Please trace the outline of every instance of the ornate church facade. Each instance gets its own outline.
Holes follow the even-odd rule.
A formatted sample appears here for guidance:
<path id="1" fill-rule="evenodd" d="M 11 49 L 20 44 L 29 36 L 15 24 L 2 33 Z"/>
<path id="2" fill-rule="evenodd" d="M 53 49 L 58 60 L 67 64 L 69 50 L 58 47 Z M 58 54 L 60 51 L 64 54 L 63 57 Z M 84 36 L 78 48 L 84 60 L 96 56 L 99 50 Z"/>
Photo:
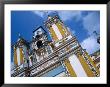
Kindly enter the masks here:
<path id="1" fill-rule="evenodd" d="M 44 28 L 41 26 L 37 28 L 37 29 L 33 31 L 33 36 L 31 41 L 29 42 L 24 39 L 20 36 L 19 37 L 17 42 L 12 46 L 13 52 L 14 65 L 11 70 L 11 76 L 14 77 L 96 77 L 100 76 L 100 70 L 99 70 L 89 54 L 87 53 L 85 49 L 82 48 L 77 39 L 65 25 L 59 17 L 58 15 L 54 15 L 52 16 L 48 16 L 47 20 L 44 23 L 44 25 L 48 31 L 52 39 L 50 42 L 48 39 L 48 35 Z"/>

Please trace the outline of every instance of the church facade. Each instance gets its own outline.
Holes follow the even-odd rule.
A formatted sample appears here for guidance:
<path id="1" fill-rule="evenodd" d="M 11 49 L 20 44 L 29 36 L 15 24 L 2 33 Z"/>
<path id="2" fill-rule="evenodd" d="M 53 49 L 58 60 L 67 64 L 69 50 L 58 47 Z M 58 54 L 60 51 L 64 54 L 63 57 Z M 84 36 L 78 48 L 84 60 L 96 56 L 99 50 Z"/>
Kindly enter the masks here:
<path id="1" fill-rule="evenodd" d="M 12 46 L 13 52 L 14 65 L 11 70 L 11 76 L 14 77 L 96 77 L 100 76 L 100 70 L 99 70 L 89 54 L 87 53 L 85 49 L 82 48 L 77 39 L 65 25 L 58 15 L 54 15 L 52 16 L 48 16 L 47 20 L 44 23 L 44 25 L 48 31 L 52 39 L 50 42 L 48 39 L 48 35 L 44 28 L 41 26 L 40 26 L 35 30 L 33 32 L 33 36 L 31 41 L 29 42 L 20 36 L 19 37 L 17 42 Z"/>

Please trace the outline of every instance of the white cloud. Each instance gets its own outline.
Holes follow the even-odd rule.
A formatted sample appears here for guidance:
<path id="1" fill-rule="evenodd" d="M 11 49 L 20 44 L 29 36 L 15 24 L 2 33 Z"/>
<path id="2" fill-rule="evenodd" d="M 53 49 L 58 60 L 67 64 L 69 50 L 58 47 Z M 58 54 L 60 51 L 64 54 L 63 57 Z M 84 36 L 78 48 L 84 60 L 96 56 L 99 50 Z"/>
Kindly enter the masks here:
<path id="1" fill-rule="evenodd" d="M 34 13 L 39 16 L 43 18 L 45 13 L 42 11 L 31 11 Z"/>
<path id="2" fill-rule="evenodd" d="M 63 21 L 71 20 L 72 18 L 76 18 L 76 22 L 77 21 L 81 18 L 81 11 L 58 11 L 58 13 L 60 17 Z"/>
<path id="3" fill-rule="evenodd" d="M 37 9 L 36 11 L 32 11 L 33 13 L 43 18 L 46 18 L 47 16 L 48 15 L 52 12 L 54 11 L 48 10 L 50 11 L 46 10 L 40 10 L 38 11 Z"/>
<path id="4" fill-rule="evenodd" d="M 92 36 L 90 37 L 89 37 L 82 41 L 81 46 L 84 48 L 82 49 L 86 49 L 86 51 L 90 54 L 94 52 L 100 48 L 100 45 L 98 44 L 96 39 Z"/>
<path id="5" fill-rule="evenodd" d="M 100 16 L 98 12 L 92 12 L 90 13 L 86 16 L 83 18 L 83 25 L 84 29 L 86 29 L 87 30 L 89 35 L 91 36 L 87 38 L 81 42 L 81 46 L 85 49 L 86 49 L 89 54 L 93 53 L 94 52 L 99 49 L 100 49 L 100 45 L 98 44 L 96 39 L 94 35 L 93 37 L 93 32 L 96 31 L 100 34 Z"/>
<path id="6" fill-rule="evenodd" d="M 61 20 L 66 21 L 71 19 L 75 17 L 77 22 L 81 17 L 81 11 L 55 11 L 58 12 L 59 17 L 60 15 Z M 31 11 L 34 13 L 37 15 L 38 15 L 43 18 L 47 15 L 51 13 L 51 12 L 55 12 L 53 11 Z"/>
<path id="7" fill-rule="evenodd" d="M 98 12 L 92 12 L 90 13 L 86 16 L 83 18 L 83 27 L 87 30 L 89 35 L 90 35 L 94 32 L 92 31 L 96 31 L 99 32 L 100 30 L 100 17 Z"/>

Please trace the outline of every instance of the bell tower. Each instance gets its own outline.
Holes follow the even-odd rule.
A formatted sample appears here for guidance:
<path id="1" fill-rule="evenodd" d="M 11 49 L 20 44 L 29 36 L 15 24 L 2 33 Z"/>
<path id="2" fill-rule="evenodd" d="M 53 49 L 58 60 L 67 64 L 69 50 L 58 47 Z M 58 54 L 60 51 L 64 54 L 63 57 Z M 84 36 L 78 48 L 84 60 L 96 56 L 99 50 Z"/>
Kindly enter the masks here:
<path id="1" fill-rule="evenodd" d="M 35 63 L 39 62 L 45 58 L 52 52 L 52 48 L 50 44 L 50 41 L 48 41 L 47 33 L 41 25 L 40 27 L 39 27 L 35 30 L 33 32 L 33 39 L 31 44 L 32 48 L 33 55 L 32 53 L 33 59 L 33 63 Z"/>
<path id="2" fill-rule="evenodd" d="M 45 45 L 48 38 L 47 37 L 46 32 L 41 25 L 40 27 L 39 27 L 35 30 L 33 32 L 34 36 L 33 34 L 33 40 L 35 44 L 34 43 L 35 47 L 34 49 L 36 49 L 36 50 L 41 48 Z"/>

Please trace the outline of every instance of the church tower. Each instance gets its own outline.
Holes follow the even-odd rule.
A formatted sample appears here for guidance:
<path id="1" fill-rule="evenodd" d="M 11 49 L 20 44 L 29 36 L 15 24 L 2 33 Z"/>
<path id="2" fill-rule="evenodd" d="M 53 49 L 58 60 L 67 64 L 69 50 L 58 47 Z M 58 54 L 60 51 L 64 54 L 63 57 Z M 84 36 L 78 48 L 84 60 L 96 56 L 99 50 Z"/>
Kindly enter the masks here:
<path id="1" fill-rule="evenodd" d="M 64 56 L 61 62 L 62 64 L 65 68 L 68 75 L 69 76 L 77 77 L 81 77 L 85 76 L 90 77 L 99 76 L 99 71 L 95 66 L 90 57 L 86 51 L 86 50 L 83 49 L 75 37 L 76 36 L 73 36 L 68 28 L 67 28 L 59 17 L 60 16 L 57 15 L 53 16 L 48 16 L 48 18 L 46 22 L 45 21 L 45 26 L 46 26 L 52 38 L 53 43 L 56 48 L 55 50 L 58 50 L 59 49 L 58 53 L 59 57 L 66 55 L 65 58 Z"/>
<path id="2" fill-rule="evenodd" d="M 20 74 L 17 75 L 20 76 L 29 76 L 28 72 L 29 74 L 28 70 L 29 66 L 29 54 L 28 56 L 29 48 L 29 43 L 20 36 L 19 35 L 18 41 L 12 46 L 13 48 L 13 53 L 14 57 L 13 55 L 14 63 L 14 67 L 13 72 L 18 73 L 19 73 L 22 68 L 24 68 L 24 72 Z M 11 75 L 14 76 L 14 74 Z"/>
<path id="3" fill-rule="evenodd" d="M 53 16 L 48 16 L 48 18 L 44 25 L 47 27 L 50 34 L 52 38 L 52 42 L 53 41 L 55 46 L 57 47 L 61 44 L 64 39 L 64 38 L 68 37 L 71 38 L 71 34 L 68 28 L 66 28 L 63 22 L 62 23 L 62 19 L 61 21 L 58 15 L 54 15 L 56 16 L 51 17 Z"/>

